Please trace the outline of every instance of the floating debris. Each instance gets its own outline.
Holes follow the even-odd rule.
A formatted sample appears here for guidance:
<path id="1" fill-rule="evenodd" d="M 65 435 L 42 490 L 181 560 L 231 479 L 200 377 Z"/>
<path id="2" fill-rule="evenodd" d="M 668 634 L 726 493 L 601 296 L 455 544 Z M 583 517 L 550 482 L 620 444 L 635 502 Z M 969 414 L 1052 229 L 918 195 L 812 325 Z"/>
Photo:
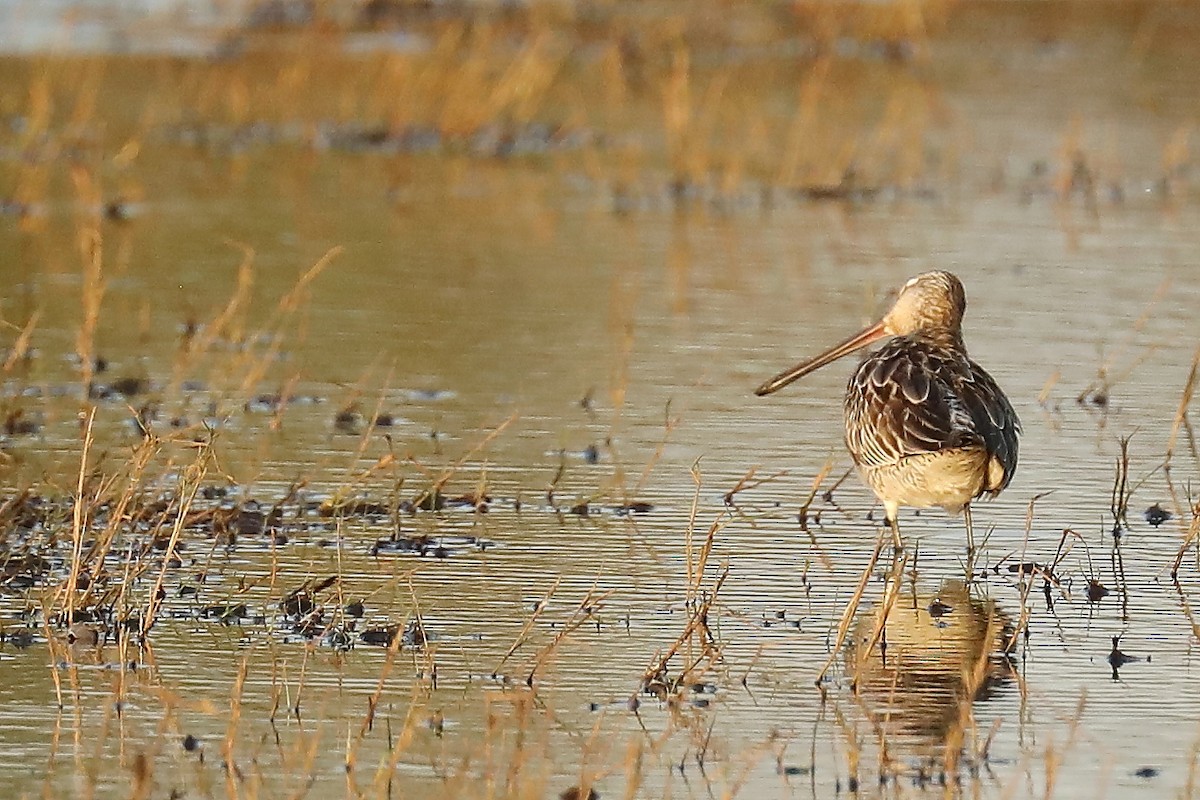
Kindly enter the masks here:
<path id="1" fill-rule="evenodd" d="M 1168 510 L 1163 508 L 1159 503 L 1156 503 L 1145 510 L 1144 516 L 1147 523 L 1156 528 L 1173 518 L 1173 514 Z"/>
<path id="2" fill-rule="evenodd" d="M 1112 669 L 1112 676 L 1113 680 L 1119 680 L 1118 670 L 1122 667 L 1130 663 L 1142 661 L 1150 662 L 1151 656 L 1146 656 L 1145 658 L 1129 655 L 1123 652 L 1119 648 L 1119 643 L 1121 635 L 1111 637 L 1112 647 L 1107 659 Z"/>
<path id="3" fill-rule="evenodd" d="M 953 610 L 952 607 L 935 598 L 929 604 L 927 608 L 928 612 L 933 619 L 938 619 L 948 614 Z"/>
<path id="4" fill-rule="evenodd" d="M 285 615 L 293 618 L 306 616 L 318 610 L 316 595 L 336 584 L 338 580 L 338 576 L 330 576 L 315 582 L 307 582 L 303 585 L 293 590 L 281 601 L 279 606 Z"/>
<path id="5" fill-rule="evenodd" d="M 411 503 L 411 507 L 418 510 L 429 511 L 439 511 L 443 509 L 446 503 L 445 498 L 438 489 L 422 491 Z"/>
<path id="6" fill-rule="evenodd" d="M 392 516 L 392 509 L 381 503 L 377 502 L 361 500 L 350 500 L 341 502 L 326 501 L 320 504 L 318 512 L 322 517 L 346 517 L 387 519 Z"/>
<path id="7" fill-rule="evenodd" d="M 496 543 L 490 540 L 468 535 L 424 536 L 407 536 L 396 534 L 389 538 L 377 540 L 372 546 L 369 552 L 374 555 L 393 553 L 423 557 L 446 558 L 472 551 L 481 551 L 494 547 Z"/>
<path id="8" fill-rule="evenodd" d="M 150 391 L 151 386 L 150 382 L 147 378 L 126 376 L 115 379 L 108 387 L 114 392 L 125 397 L 132 397 L 140 395 Z"/>
<path id="9" fill-rule="evenodd" d="M 9 216 L 23 218 L 32 215 L 35 211 L 35 207 L 31 204 L 25 203 L 12 198 L 0 198 L 0 216 Z"/>
<path id="10" fill-rule="evenodd" d="M 142 209 L 141 205 L 122 197 L 117 197 L 104 203 L 102 207 L 102 212 L 105 219 L 116 222 L 126 222 L 139 215 Z"/>
<path id="11" fill-rule="evenodd" d="M 224 623 L 230 623 L 250 617 L 247 605 L 243 604 L 216 604 L 203 607 L 200 613 L 201 619 L 215 619 Z"/>
<path id="12" fill-rule="evenodd" d="M 210 525 L 213 533 L 217 535 L 235 536 L 259 536 L 282 525 L 282 509 L 277 507 L 268 512 L 264 512 L 256 501 L 250 500 L 240 506 L 222 508 L 212 512 Z"/>
<path id="13" fill-rule="evenodd" d="M 452 390 L 434 389 L 408 389 L 401 392 L 409 401 L 418 403 L 427 402 L 439 402 L 455 398 L 458 394 Z"/>
<path id="14" fill-rule="evenodd" d="M 429 639 L 428 635 L 424 626 L 420 619 L 416 618 L 409 621 L 405 628 L 403 635 L 402 642 L 404 646 L 421 648 L 425 646 Z"/>
<path id="15" fill-rule="evenodd" d="M 359 635 L 360 641 L 367 645 L 385 647 L 389 647 L 400 629 L 398 624 L 380 628 L 373 628 L 362 631 Z"/>
<path id="16" fill-rule="evenodd" d="M 317 405 L 326 402 L 325 398 L 315 395 L 290 395 L 286 396 L 276 393 L 266 393 L 255 396 L 244 404 L 244 410 L 251 413 L 276 413 L 288 405 Z"/>
<path id="17" fill-rule="evenodd" d="M 86 647 L 98 644 L 100 640 L 100 630 L 93 626 L 76 622 L 69 627 L 66 638 L 69 644 L 78 645 Z"/>
<path id="18" fill-rule="evenodd" d="M 40 416 L 36 418 L 27 416 L 23 409 L 18 408 L 8 413 L 4 420 L 2 428 L 4 433 L 9 436 L 27 436 L 37 434 L 43 426 Z"/>
<path id="19" fill-rule="evenodd" d="M 1089 602 L 1096 603 L 1108 595 L 1110 591 L 1098 581 L 1094 579 L 1089 579 L 1087 586 L 1086 595 Z"/>
<path id="20" fill-rule="evenodd" d="M 30 647 L 38 641 L 35 633 L 31 630 L 23 628 L 10 632 L 0 632 L 0 642 L 6 642 L 14 647 L 18 649 L 25 649 Z"/>
<path id="21" fill-rule="evenodd" d="M 326 646 L 338 651 L 346 652 L 353 648 L 353 641 L 350 628 L 342 627 L 334 627 L 327 631 L 322 639 L 322 643 Z"/>
<path id="22" fill-rule="evenodd" d="M 88 398 L 96 400 L 109 400 L 119 398 L 130 398 L 147 393 L 152 388 L 147 378 L 123 377 L 106 384 L 93 381 L 88 384 Z"/>
<path id="23" fill-rule="evenodd" d="M 402 633 L 398 624 L 364 630 L 359 636 L 360 641 L 371 646 L 389 646 L 394 642 L 396 635 L 401 635 L 401 642 L 402 646 L 419 648 L 425 646 L 429 639 L 428 635 L 424 626 L 419 620 L 413 619 L 408 622 Z"/>
<path id="24" fill-rule="evenodd" d="M 340 433 L 351 434 L 360 434 L 364 419 L 355 402 L 338 411 L 335 416 L 334 421 L 334 430 Z"/>
<path id="25" fill-rule="evenodd" d="M 492 501 L 492 497 L 486 494 L 476 492 L 457 496 L 446 501 L 444 505 L 452 507 L 472 509 L 483 514 L 487 512 Z"/>

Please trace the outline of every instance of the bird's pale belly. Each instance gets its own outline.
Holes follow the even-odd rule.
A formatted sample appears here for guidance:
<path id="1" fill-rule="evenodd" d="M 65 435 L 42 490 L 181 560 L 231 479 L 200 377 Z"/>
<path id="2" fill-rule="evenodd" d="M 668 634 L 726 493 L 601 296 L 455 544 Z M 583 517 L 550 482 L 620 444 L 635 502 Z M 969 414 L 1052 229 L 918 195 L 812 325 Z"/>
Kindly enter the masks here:
<path id="1" fill-rule="evenodd" d="M 992 488 L 993 459 L 982 446 L 944 450 L 905 457 L 895 462 L 874 466 L 858 465 L 863 479 L 881 501 L 889 506 L 930 507 L 938 506 L 956 514 L 976 496 Z"/>

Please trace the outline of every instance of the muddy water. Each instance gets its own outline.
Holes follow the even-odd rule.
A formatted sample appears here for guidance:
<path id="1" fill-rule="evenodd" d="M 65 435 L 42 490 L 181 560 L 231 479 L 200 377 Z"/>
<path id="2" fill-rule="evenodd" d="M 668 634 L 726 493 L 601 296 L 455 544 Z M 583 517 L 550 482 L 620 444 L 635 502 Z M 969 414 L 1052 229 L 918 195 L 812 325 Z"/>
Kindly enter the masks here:
<path id="1" fill-rule="evenodd" d="M 1170 61 L 1172 40 L 1104 83 L 1096 69 L 1134 51 L 1133 33 L 1113 24 L 1080 38 L 1068 23 L 964 16 L 937 49 L 927 76 L 948 116 L 956 167 L 928 190 L 832 204 L 745 192 L 733 206 L 675 201 L 650 179 L 632 203 L 570 163 L 310 152 L 287 144 L 254 147 L 234 157 L 197 151 L 165 137 L 146 146 L 136 174 L 143 203 L 131 221 L 103 223 L 107 283 L 96 340 L 108 368 L 95 379 L 148 378 L 164 432 L 174 417 L 216 428 L 209 482 L 270 505 L 301 479 L 305 499 L 326 500 L 389 452 L 397 462 L 352 485 L 351 495 L 384 503 L 414 494 L 466 455 L 446 493 L 488 488 L 490 510 L 401 513 L 399 535 L 430 537 L 424 555 L 372 545 L 397 533 L 389 520 L 307 518 L 281 542 L 244 535 L 229 549 L 203 537 L 187 542 L 148 649 L 128 652 L 43 637 L 0 651 L 0 775 L 19 794 L 124 796 L 147 773 L 157 796 L 318 796 L 387 793 L 389 749 L 396 748 L 390 791 L 407 796 L 551 796 L 585 781 L 603 796 L 941 795 L 947 743 L 963 742 L 962 790 L 983 796 L 1130 797 L 1188 793 L 1199 736 L 1192 611 L 1200 565 L 1189 555 L 1174 586 L 1168 574 L 1183 535 L 1177 519 L 1154 529 L 1141 514 L 1153 502 L 1174 508 L 1161 464 L 1197 340 L 1196 210 L 1184 177 L 1161 184 L 1163 154 L 1199 85 Z M 827 486 L 847 469 L 838 404 L 850 364 L 834 366 L 769 400 L 751 396 L 760 379 L 856 329 L 907 276 L 932 267 L 956 271 L 968 288 L 967 345 L 1007 391 L 1024 424 L 1020 469 L 1008 492 L 975 513 L 989 537 L 966 588 L 962 523 L 937 511 L 904 514 L 900 524 L 913 543 L 882 651 L 865 652 L 888 566 L 875 569 L 847 647 L 832 650 L 837 625 L 879 532 L 872 498 L 851 476 L 800 525 L 796 511 L 816 476 L 829 464 Z M 75 244 L 78 201 L 51 192 L 33 228 L 0 218 L 4 319 L 19 326 L 40 310 L 31 366 L 6 384 L 6 402 L 38 418 L 39 432 L 4 440 L 6 486 L 70 487 L 79 462 L 81 397 L 72 360 L 82 287 Z M 296 633 L 277 608 L 287 591 L 332 574 L 341 580 L 320 597 L 331 608 L 364 601 L 359 631 L 420 620 L 424 647 L 405 645 L 388 668 L 386 650 L 359 642 L 348 652 Z M 707 619 L 721 658 L 669 702 L 641 690 L 647 671 L 689 624 L 688 566 L 715 524 L 703 593 L 720 587 Z M 213 319 L 234 293 L 244 246 L 253 250 L 252 301 L 238 323 L 249 342 L 188 362 L 179 353 L 188 323 Z M 1076 115 L 1114 161 L 1094 199 L 1053 195 Z M 141 437 L 130 421 L 143 395 L 96 400 L 94 464 L 115 471 Z M 1110 500 L 1120 437 L 1132 437 L 1130 527 L 1114 549 Z M 395 418 L 366 439 L 335 426 L 335 414 L 352 402 Z M 1055 562 L 1066 527 L 1080 535 L 1055 569 L 1058 586 L 1021 582 L 1010 565 Z M 341 248 L 278 326 L 273 310 L 301 273 L 333 248 Z M 1179 495 L 1200 470 L 1185 429 L 1170 476 Z M 37 588 L 3 594 L 6 631 L 42 596 Z M 267 352 L 277 334 L 280 350 L 247 393 L 242 352 Z M 278 419 L 253 398 L 277 391 L 294 397 Z M 993 28 L 1010 37 L 978 60 L 971 44 Z M 671 677 L 701 656 L 692 640 L 669 663 Z M 1076 402 L 1105 368 L 1104 402 Z M 773 480 L 724 498 L 750 470 Z M 248 611 L 224 622 L 203 609 L 239 603 Z M 617 514 L 612 508 L 635 499 L 652 505 L 647 513 Z M 1112 636 L 1135 661 L 1111 665 Z M 1062 103 L 1061 86 L 1077 81 L 1077 104 Z M 1089 603 L 1089 578 L 1111 593 Z M 364 723 L 382 678 L 373 725 Z"/>

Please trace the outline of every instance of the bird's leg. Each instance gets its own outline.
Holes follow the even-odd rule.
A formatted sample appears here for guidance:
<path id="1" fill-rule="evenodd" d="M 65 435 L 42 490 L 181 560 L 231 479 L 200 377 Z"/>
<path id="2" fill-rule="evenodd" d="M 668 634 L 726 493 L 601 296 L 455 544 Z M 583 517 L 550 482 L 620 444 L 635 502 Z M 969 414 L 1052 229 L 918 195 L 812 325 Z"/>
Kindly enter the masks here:
<path id="1" fill-rule="evenodd" d="M 975 544 L 973 526 L 973 520 L 969 504 L 964 506 L 963 510 L 967 533 L 967 555 L 965 565 L 965 580 L 969 584 L 973 581 L 974 575 L 974 566 L 977 553 Z"/>
<path id="2" fill-rule="evenodd" d="M 963 508 L 967 534 L 967 549 L 968 563 L 972 562 L 975 554 L 975 548 L 972 517 L 971 512 L 970 505 L 968 502 Z"/>
<path id="3" fill-rule="evenodd" d="M 894 549 L 896 553 L 902 552 L 904 548 L 898 525 L 898 504 L 890 502 L 885 502 L 885 512 L 887 521 L 892 533 Z"/>

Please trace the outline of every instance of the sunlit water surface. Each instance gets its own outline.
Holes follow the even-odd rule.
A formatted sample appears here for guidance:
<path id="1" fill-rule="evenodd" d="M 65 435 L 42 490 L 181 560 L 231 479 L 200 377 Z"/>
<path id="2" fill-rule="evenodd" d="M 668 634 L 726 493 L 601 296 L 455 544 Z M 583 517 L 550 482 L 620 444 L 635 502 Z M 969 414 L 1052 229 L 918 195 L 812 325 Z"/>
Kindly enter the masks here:
<path id="1" fill-rule="evenodd" d="M 278 545 L 247 535 L 230 548 L 192 540 L 166 582 L 166 613 L 134 670 L 121 671 L 118 648 L 5 644 L 0 653 L 0 779 L 17 794 L 128 793 L 140 753 L 152 758 L 155 796 L 225 794 L 231 781 L 267 796 L 369 791 L 395 745 L 399 796 L 482 796 L 519 778 L 546 797 L 586 780 L 603 796 L 725 796 L 936 795 L 948 738 L 985 755 L 958 775 L 981 796 L 1162 797 L 1190 790 L 1200 734 L 1200 691 L 1193 670 L 1197 561 L 1186 556 L 1177 586 L 1168 576 L 1183 534 L 1178 518 L 1154 529 L 1141 516 L 1153 502 L 1175 508 L 1161 465 L 1197 341 L 1196 207 L 1151 193 L 1158 150 L 1177 125 L 1171 72 L 1159 114 L 1079 103 L 1134 143 L 1124 201 L 1090 209 L 1021 187 L 1033 161 L 1055 158 L 1068 112 L 1051 108 L 1043 83 L 982 93 L 977 77 L 946 78 L 945 104 L 979 126 L 954 189 L 858 205 L 788 201 L 724 211 L 697 203 L 676 210 L 663 193 L 618 214 L 608 188 L 545 164 L 411 158 L 398 187 L 387 158 L 265 148 L 228 161 L 160 142 L 143 154 L 145 209 L 131 222 L 105 224 L 111 263 L 97 340 L 111 376 L 144 376 L 165 395 L 187 321 L 211 319 L 233 294 L 242 243 L 255 251 L 251 330 L 267 329 L 277 301 L 330 247 L 344 248 L 306 291 L 273 365 L 253 390 L 297 395 L 273 430 L 269 411 L 238 410 L 217 420 L 211 483 L 228 474 L 244 496 L 274 504 L 300 478 L 305 498 L 325 500 L 390 451 L 397 464 L 354 485 L 353 495 L 389 503 L 399 477 L 407 498 L 467 454 L 447 493 L 487 488 L 494 501 L 487 514 L 460 509 L 400 515 L 401 533 L 445 538 L 445 557 L 371 551 L 394 530 L 388 522 L 314 520 Z M 857 329 L 909 275 L 931 268 L 954 270 L 967 286 L 966 344 L 1007 392 L 1024 425 L 1019 472 L 1007 491 L 974 514 L 984 545 L 966 589 L 963 523 L 936 510 L 902 515 L 910 555 L 884 651 L 864 656 L 852 689 L 851 669 L 883 591 L 886 561 L 876 568 L 845 652 L 832 653 L 835 630 L 878 536 L 879 510 L 853 475 L 797 520 L 815 477 L 829 465 L 822 492 L 850 467 L 841 442 L 841 394 L 852 363 L 839 363 L 766 400 L 751 396 L 760 380 Z M 32 371 L 5 384 L 44 424 L 38 435 L 6 438 L 10 490 L 44 478 L 70 492 L 79 463 L 81 401 L 71 360 L 80 311 L 72 200 L 51 202 L 39 232 L 0 219 L 4 319 L 19 324 L 40 309 Z M 341 577 L 323 596 L 330 607 L 365 599 L 363 629 L 421 619 L 429 643 L 402 649 L 388 670 L 386 649 L 360 644 L 344 653 L 280 625 L 278 601 L 308 578 Z M 688 568 L 714 525 L 703 593 L 725 575 L 708 619 L 720 656 L 677 701 L 639 692 L 646 672 L 688 625 Z M 197 420 L 240 390 L 235 378 L 205 361 L 163 411 Z M 119 464 L 139 440 L 125 399 L 98 402 L 92 463 Z M 1120 437 L 1131 437 L 1130 528 L 1114 550 L 1110 504 Z M 366 439 L 336 430 L 334 415 L 353 400 L 396 417 Z M 1068 45 L 1032 63 L 1053 77 L 1078 73 L 1094 56 Z M 1180 496 L 1200 472 L 1186 427 L 1169 476 Z M 1047 594 L 1039 577 L 1027 593 L 1009 565 L 1053 562 L 1069 546 Z M 231 625 L 199 617 L 204 605 L 245 602 L 250 616 Z M 14 629 L 38 589 L 4 592 L 5 629 Z M 232 696 L 239 702 L 231 778 L 222 769 Z M 1104 405 L 1075 401 L 1104 370 L 1111 383 Z M 702 656 L 693 639 L 669 663 L 673 675 Z M 636 499 L 653 505 L 646 514 L 618 515 L 611 507 Z M 1136 662 L 1110 667 L 1112 636 Z M 960 703 L 966 682 L 983 676 L 973 705 Z M 381 676 L 385 676 L 372 727 L 363 727 Z M 751 470 L 762 483 L 727 496 Z M 1089 603 L 1089 578 L 1111 591 Z M 511 418 L 481 452 L 473 448 Z M 948 59 L 968 45 L 951 39 Z"/>

